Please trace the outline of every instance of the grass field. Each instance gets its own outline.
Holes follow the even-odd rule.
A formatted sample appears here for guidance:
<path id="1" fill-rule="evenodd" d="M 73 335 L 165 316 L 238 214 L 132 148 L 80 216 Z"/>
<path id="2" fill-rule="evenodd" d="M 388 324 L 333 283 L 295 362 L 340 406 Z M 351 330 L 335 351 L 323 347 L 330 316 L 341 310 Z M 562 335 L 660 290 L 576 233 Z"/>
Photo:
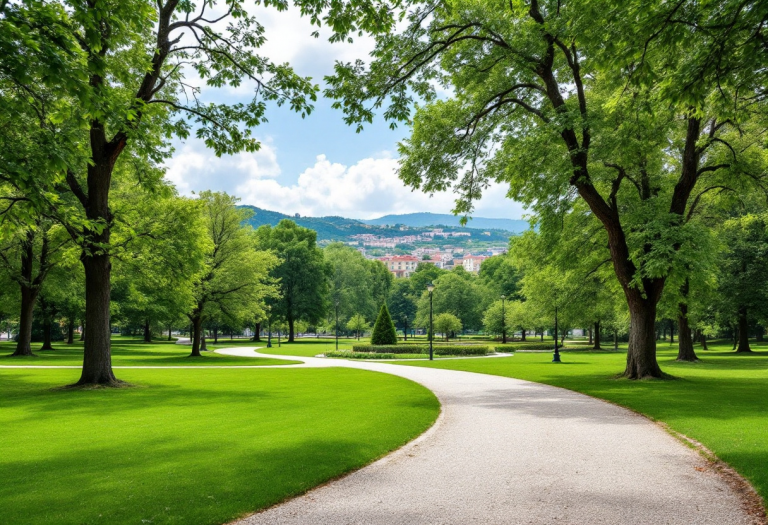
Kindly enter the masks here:
<path id="1" fill-rule="evenodd" d="M 413 366 L 429 366 L 438 368 L 469 371 L 518 378 L 567 388 L 622 405 L 665 423 L 674 430 L 699 441 L 752 482 L 764 501 L 768 501 L 768 343 L 752 344 L 756 352 L 750 355 L 738 355 L 730 351 L 731 345 L 727 343 L 710 345 L 711 351 L 696 350 L 702 361 L 695 363 L 676 363 L 676 345 L 661 343 L 659 347 L 659 360 L 663 370 L 678 378 L 674 380 L 631 381 L 615 378 L 624 368 L 626 356 L 624 352 L 564 351 L 561 364 L 552 364 L 550 353 L 518 353 L 510 358 L 447 360 L 432 363 L 421 361 L 401 362 Z"/>
<path id="2" fill-rule="evenodd" d="M 112 340 L 112 362 L 114 366 L 175 366 L 180 365 L 189 366 L 246 365 L 250 366 L 292 364 L 298 361 L 292 361 L 262 358 L 253 358 L 221 355 L 213 352 L 203 352 L 203 357 L 189 359 L 190 347 L 186 345 L 178 345 L 173 342 L 155 341 L 150 344 L 144 343 L 139 339 L 116 336 Z M 61 342 L 53 343 L 54 351 L 39 351 L 40 343 L 33 343 L 33 350 L 37 357 L 9 357 L 15 349 L 15 343 L 3 342 L 0 346 L 0 365 L 77 365 L 82 365 L 83 355 L 83 348 L 80 342 L 70 345 Z M 209 348 L 221 348 L 234 345 L 221 344 L 219 345 L 209 345 Z"/>
<path id="3" fill-rule="evenodd" d="M 391 375 L 347 369 L 122 369 L 118 376 L 132 384 L 134 388 L 64 391 L 53 387 L 75 382 L 80 371 L 71 369 L 0 369 L 0 523 L 49 524 L 220 524 L 302 492 L 329 479 L 362 466 L 410 440 L 430 426 L 439 413 L 439 404 L 432 393 L 419 385 Z"/>

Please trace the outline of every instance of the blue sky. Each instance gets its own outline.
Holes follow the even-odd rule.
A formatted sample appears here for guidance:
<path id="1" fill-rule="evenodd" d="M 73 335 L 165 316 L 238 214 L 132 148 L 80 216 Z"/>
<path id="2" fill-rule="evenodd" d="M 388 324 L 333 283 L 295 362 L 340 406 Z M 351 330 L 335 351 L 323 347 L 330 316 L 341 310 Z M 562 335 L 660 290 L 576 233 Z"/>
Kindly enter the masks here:
<path id="1" fill-rule="evenodd" d="M 405 188 L 396 176 L 397 160 L 397 142 L 408 135 L 408 128 L 390 129 L 383 119 L 378 119 L 359 133 L 344 123 L 340 111 L 332 109 L 330 101 L 320 97 L 311 115 L 303 119 L 285 107 L 273 107 L 267 114 L 268 122 L 252 131 L 262 143 L 261 151 L 217 159 L 200 141 L 193 139 L 175 145 L 177 151 L 167 165 L 167 176 L 183 194 L 209 189 L 231 193 L 241 198 L 241 202 L 289 214 L 316 215 L 340 215 L 353 218 L 372 218 L 391 213 L 429 212 L 451 213 L 454 197 L 451 192 L 430 196 Z M 325 38 L 314 39 L 309 35 L 315 28 L 293 10 L 281 13 L 260 7 L 255 10 L 266 30 L 267 42 L 261 51 L 277 63 L 289 62 L 300 75 L 309 76 L 322 85 L 322 77 L 331 73 L 336 60 L 351 61 L 357 58 L 365 59 L 373 44 L 368 38 L 358 39 L 352 44 L 329 44 Z M 475 216 L 519 219 L 523 213 L 522 206 L 505 198 L 506 188 L 495 186 L 488 190 L 477 206 Z M 251 87 L 244 85 L 234 89 L 228 88 L 214 92 L 203 89 L 203 97 L 220 101 L 250 100 Z"/>

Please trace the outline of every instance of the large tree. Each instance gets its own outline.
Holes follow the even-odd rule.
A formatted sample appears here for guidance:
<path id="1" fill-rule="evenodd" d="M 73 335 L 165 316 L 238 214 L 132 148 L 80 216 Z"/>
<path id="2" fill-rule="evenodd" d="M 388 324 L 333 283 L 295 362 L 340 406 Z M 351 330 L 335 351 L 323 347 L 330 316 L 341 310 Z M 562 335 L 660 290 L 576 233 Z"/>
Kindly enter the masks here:
<path id="1" fill-rule="evenodd" d="M 15 184 L 38 187 L 42 196 L 66 191 L 65 206 L 55 197 L 45 199 L 44 205 L 62 215 L 72 237 L 80 244 L 86 277 L 86 330 L 83 368 L 79 384 L 118 384 L 111 367 L 110 342 L 110 305 L 113 210 L 109 198 L 116 167 L 133 155 L 159 163 L 171 153 L 167 139 L 174 135 L 184 138 L 193 132 L 219 155 L 259 149 L 259 143 L 251 135 L 251 128 L 264 121 L 268 104 L 285 105 L 305 116 L 311 111 L 318 87 L 308 78 L 299 77 L 287 64 L 276 64 L 257 52 L 266 40 L 263 27 L 240 0 L 192 2 L 173 0 L 150 2 L 143 0 L 61 0 L 47 3 L 0 3 L 0 50 L 4 55 L 0 76 L 28 94 L 24 99 L 37 108 L 45 97 L 38 96 L 43 88 L 55 93 L 54 105 L 42 120 L 45 127 L 54 131 L 64 123 L 76 131 L 56 137 L 56 152 L 69 152 L 66 156 L 51 155 L 50 171 L 21 166 L 12 175 Z M 332 29 L 331 41 L 345 40 L 357 31 L 381 30 L 391 24 L 388 8 L 376 0 L 354 0 L 335 2 L 296 0 L 296 7 L 316 25 L 326 24 Z M 200 95 L 202 87 L 238 86 L 244 83 L 254 86 L 254 98 L 246 103 L 214 103 Z M 288 2 L 266 2 L 278 10 L 286 10 Z"/>
<path id="2" fill-rule="evenodd" d="M 400 177 L 408 185 L 430 193 L 453 186 L 460 195 L 454 211 L 468 214 L 491 180 L 510 184 L 509 196 L 544 216 L 566 212 L 577 197 L 583 200 L 606 232 L 611 262 L 630 310 L 631 328 L 625 376 L 633 379 L 664 376 L 656 360 L 655 329 L 656 311 L 667 277 L 676 264 L 676 253 L 686 239 L 685 219 L 692 202 L 718 184 L 721 171 L 761 179 L 759 127 L 747 123 L 766 116 L 759 111 L 765 87 L 753 71 L 764 70 L 765 60 L 750 59 L 748 71 L 735 66 L 716 78 L 719 68 L 706 66 L 697 48 L 738 27 L 736 42 L 749 41 L 748 49 L 761 49 L 752 42 L 765 36 L 764 16 L 742 13 L 744 2 L 729 2 L 723 11 L 714 3 L 627 2 L 546 0 L 477 2 L 458 0 L 451 2 L 412 2 L 403 31 L 378 37 L 371 64 L 338 64 L 328 94 L 339 99 L 348 123 L 362 124 L 373 119 L 374 110 L 389 101 L 383 116 L 393 121 L 412 122 L 412 136 L 402 143 Z M 668 79 L 681 78 L 691 66 L 699 69 L 692 83 L 675 84 Z M 718 56 L 743 53 L 739 46 L 718 48 Z M 413 115 L 411 110 L 416 95 L 425 101 Z M 449 96 L 438 98 L 435 87 L 440 85 Z M 764 14 L 755 1 L 745 3 Z M 675 18 L 680 24 L 664 24 Z"/>
<path id="3" fill-rule="evenodd" d="M 289 343 L 294 341 L 296 321 L 303 320 L 313 324 L 317 323 L 326 312 L 326 299 L 329 287 L 329 280 L 332 276 L 332 268 L 325 260 L 322 250 L 316 246 L 316 231 L 299 226 L 291 220 L 283 219 L 274 227 L 267 225 L 259 227 L 256 231 L 257 244 L 261 250 L 269 250 L 279 258 L 279 263 L 272 269 L 271 274 L 278 284 L 279 297 L 271 301 L 271 313 L 288 323 Z M 340 287 L 337 292 L 342 293 Z"/>
<path id="4" fill-rule="evenodd" d="M 277 266 L 277 258 L 267 251 L 257 249 L 252 230 L 242 224 L 248 219 L 250 211 L 236 206 L 237 199 L 224 193 L 205 191 L 200 194 L 207 241 L 202 268 L 196 277 L 193 292 L 193 306 L 187 315 L 193 328 L 191 357 L 200 357 L 203 322 L 213 317 L 243 318 L 253 312 L 254 307 L 262 305 L 267 299 L 274 296 L 276 291 L 268 273 Z"/>

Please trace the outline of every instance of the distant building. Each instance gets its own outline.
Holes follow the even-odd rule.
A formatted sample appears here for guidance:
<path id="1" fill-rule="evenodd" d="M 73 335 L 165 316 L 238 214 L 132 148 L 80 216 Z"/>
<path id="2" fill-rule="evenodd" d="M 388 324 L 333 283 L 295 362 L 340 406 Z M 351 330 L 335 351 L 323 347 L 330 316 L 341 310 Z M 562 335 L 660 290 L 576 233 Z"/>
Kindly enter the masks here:
<path id="1" fill-rule="evenodd" d="M 479 272 L 482 262 L 489 257 L 484 256 L 472 255 L 465 255 L 461 261 L 462 265 L 466 271 L 475 273 Z"/>
<path id="2" fill-rule="evenodd" d="M 425 262 L 416 257 L 409 255 L 404 256 L 385 256 L 378 259 L 383 262 L 389 271 L 396 277 L 409 277 L 416 269 L 419 263 Z"/>

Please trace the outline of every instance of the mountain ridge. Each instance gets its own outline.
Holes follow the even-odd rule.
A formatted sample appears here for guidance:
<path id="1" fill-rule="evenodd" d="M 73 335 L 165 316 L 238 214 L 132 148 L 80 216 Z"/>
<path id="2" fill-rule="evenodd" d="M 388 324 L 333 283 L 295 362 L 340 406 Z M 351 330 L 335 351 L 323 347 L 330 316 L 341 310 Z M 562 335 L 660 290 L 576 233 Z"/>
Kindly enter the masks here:
<path id="1" fill-rule="evenodd" d="M 393 215 L 371 220 L 385 222 L 381 224 L 372 224 L 368 221 L 347 218 L 339 216 L 307 217 L 296 214 L 290 215 L 260 208 L 250 205 L 243 205 L 239 207 L 248 209 L 254 214 L 246 222 L 255 228 L 267 224 L 274 226 L 284 219 L 292 220 L 301 226 L 317 231 L 317 241 L 338 241 L 349 242 L 355 235 L 370 234 L 384 238 L 391 238 L 406 235 L 418 235 L 432 227 L 445 229 L 447 231 L 463 231 L 472 233 L 472 237 L 478 241 L 501 242 L 506 243 L 509 237 L 528 229 L 528 223 L 524 221 L 515 221 L 504 219 L 495 219 L 499 221 L 510 221 L 498 223 L 482 223 L 484 228 L 473 224 L 469 227 L 459 226 L 457 217 L 454 224 L 441 224 L 448 221 L 444 218 L 453 216 L 437 214 L 410 214 L 418 217 L 397 216 Z M 514 229 L 498 228 L 489 228 L 490 224 L 502 224 Z M 424 224 L 432 219 L 435 224 Z"/>

